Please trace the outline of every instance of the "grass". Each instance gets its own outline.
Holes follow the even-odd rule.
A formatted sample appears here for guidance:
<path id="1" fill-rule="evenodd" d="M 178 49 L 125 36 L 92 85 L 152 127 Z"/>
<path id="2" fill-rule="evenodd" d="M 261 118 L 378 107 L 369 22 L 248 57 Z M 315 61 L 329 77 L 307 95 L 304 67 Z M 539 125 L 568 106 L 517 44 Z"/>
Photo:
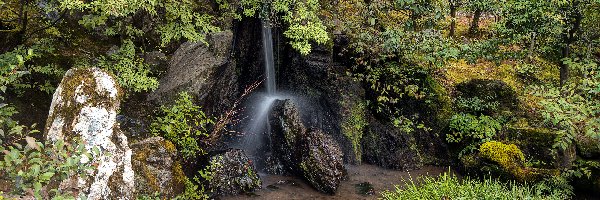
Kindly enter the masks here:
<path id="1" fill-rule="evenodd" d="M 568 199 L 568 196 L 543 184 L 531 185 L 513 183 L 505 183 L 489 178 L 487 178 L 482 181 L 474 179 L 466 178 L 460 179 L 455 176 L 445 172 L 444 174 L 436 178 L 431 177 L 419 178 L 419 181 L 408 180 L 403 188 L 396 186 L 396 191 L 386 191 L 382 193 L 383 199 L 391 200 L 436 199 L 444 199 L 448 200 L 463 199 L 517 199 L 545 200 L 564 199 Z"/>

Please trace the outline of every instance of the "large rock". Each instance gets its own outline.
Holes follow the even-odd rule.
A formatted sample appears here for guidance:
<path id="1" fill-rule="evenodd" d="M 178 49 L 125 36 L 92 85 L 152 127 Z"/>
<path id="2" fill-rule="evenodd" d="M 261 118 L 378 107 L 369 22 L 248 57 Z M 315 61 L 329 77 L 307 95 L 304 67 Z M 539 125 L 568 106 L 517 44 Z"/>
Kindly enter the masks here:
<path id="1" fill-rule="evenodd" d="M 46 138 L 51 141 L 63 140 L 72 141 L 79 137 L 84 143 L 86 148 L 91 152 L 94 147 L 100 151 L 92 154 L 92 159 L 84 156 L 83 160 L 97 164 L 97 168 L 90 172 L 87 178 L 78 180 L 79 191 L 90 199 L 133 199 L 134 189 L 134 173 L 132 169 L 131 160 L 132 151 L 128 145 L 127 137 L 120 131 L 116 122 L 116 117 L 119 107 L 122 94 L 114 78 L 104 71 L 97 68 L 73 69 L 68 71 L 54 94 L 45 131 Z"/>
<path id="2" fill-rule="evenodd" d="M 274 103 L 273 108 L 269 121 L 271 128 L 271 139 L 274 157 L 279 160 L 288 171 L 304 177 L 311 185 L 320 191 L 330 194 L 335 193 L 345 172 L 343 164 L 343 154 L 339 146 L 335 140 L 318 129 L 313 129 L 307 130 L 300 119 L 298 110 L 291 100 L 278 100 Z"/>
<path id="3" fill-rule="evenodd" d="M 207 173 L 211 175 L 211 179 L 207 183 L 208 188 L 213 192 L 212 196 L 225 195 L 231 195 L 249 193 L 261 188 L 262 183 L 258 174 L 251 161 L 242 150 L 236 149 L 230 149 L 224 152 L 218 153 L 210 157 L 206 170 Z"/>
<path id="4" fill-rule="evenodd" d="M 237 80 L 235 72 L 235 66 L 230 62 L 231 48 L 233 34 L 229 31 L 207 34 L 207 44 L 200 42 L 195 43 L 187 42 L 181 45 L 174 54 L 168 64 L 168 68 L 165 76 L 161 78 L 159 88 L 153 92 L 148 96 L 148 100 L 160 103 L 170 102 L 179 92 L 186 91 L 197 97 L 200 104 L 209 110 L 205 110 L 208 114 L 215 113 L 219 114 L 229 107 L 232 103 L 237 93 Z"/>
<path id="5" fill-rule="evenodd" d="M 135 187 L 138 195 L 151 195 L 157 192 L 160 193 L 163 198 L 172 198 L 183 192 L 185 177 L 181 164 L 176 160 L 177 156 L 177 150 L 171 142 L 161 137 L 152 137 L 135 143 L 130 146 L 133 151 L 133 158 L 132 162 L 134 171 L 136 171 L 135 178 Z"/>
<path id="6" fill-rule="evenodd" d="M 484 105 L 497 105 L 490 107 L 484 107 L 484 109 L 475 111 L 471 110 L 462 110 L 465 112 L 477 115 L 482 114 L 494 116 L 506 112 L 510 112 L 517 111 L 519 102 L 515 91 L 506 83 L 500 80 L 473 79 L 456 85 L 457 96 L 465 100 L 479 100 Z"/>

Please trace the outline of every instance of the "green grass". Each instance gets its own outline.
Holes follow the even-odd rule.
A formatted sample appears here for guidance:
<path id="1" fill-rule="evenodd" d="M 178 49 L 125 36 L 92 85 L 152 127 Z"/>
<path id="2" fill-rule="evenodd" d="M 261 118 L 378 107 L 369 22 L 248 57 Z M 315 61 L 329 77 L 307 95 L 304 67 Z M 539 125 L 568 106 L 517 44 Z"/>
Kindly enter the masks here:
<path id="1" fill-rule="evenodd" d="M 468 178 L 468 177 L 459 180 L 456 176 L 446 173 L 436 178 L 429 177 L 421 178 L 417 181 L 410 180 L 405 182 L 406 184 L 403 188 L 396 186 L 396 191 L 386 191 L 382 193 L 383 199 L 394 200 L 429 199 L 450 199 L 454 200 L 461 199 L 536 199 L 550 200 L 559 199 L 569 199 L 567 195 L 558 190 L 554 190 L 544 184 L 530 185 L 513 183 L 504 183 L 497 180 L 487 178 L 482 181 Z"/>

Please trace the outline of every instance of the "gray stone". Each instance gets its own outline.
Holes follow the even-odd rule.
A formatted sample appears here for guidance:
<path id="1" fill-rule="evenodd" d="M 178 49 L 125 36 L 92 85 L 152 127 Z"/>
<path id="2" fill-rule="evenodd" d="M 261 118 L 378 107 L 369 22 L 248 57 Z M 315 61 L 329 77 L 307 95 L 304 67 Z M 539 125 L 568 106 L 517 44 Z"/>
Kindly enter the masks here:
<path id="1" fill-rule="evenodd" d="M 230 149 L 228 150 L 211 156 L 207 167 L 207 172 L 211 174 L 212 178 L 208 182 L 208 186 L 213 192 L 213 196 L 222 195 L 232 195 L 236 194 L 249 193 L 261 188 L 262 184 L 259 176 L 250 159 L 246 155 L 243 150 L 235 149 Z"/>
<path id="2" fill-rule="evenodd" d="M 89 176 L 84 179 L 78 178 L 78 190 L 89 199 L 104 199 L 108 198 L 119 199 L 132 199 L 135 190 L 134 185 L 134 172 L 131 165 L 131 158 L 132 152 L 128 145 L 127 137 L 120 131 L 116 122 L 116 116 L 120 105 L 121 91 L 114 78 L 106 72 L 97 68 L 88 69 L 72 69 L 68 71 L 54 94 L 45 131 L 46 138 L 50 141 L 56 141 L 60 139 L 67 141 L 72 141 L 76 138 L 80 138 L 84 143 L 86 149 L 92 153 L 92 158 L 83 156 L 82 161 L 92 163 L 98 167 L 94 170 L 88 171 Z M 93 147 L 100 151 L 96 154 L 92 152 Z"/>

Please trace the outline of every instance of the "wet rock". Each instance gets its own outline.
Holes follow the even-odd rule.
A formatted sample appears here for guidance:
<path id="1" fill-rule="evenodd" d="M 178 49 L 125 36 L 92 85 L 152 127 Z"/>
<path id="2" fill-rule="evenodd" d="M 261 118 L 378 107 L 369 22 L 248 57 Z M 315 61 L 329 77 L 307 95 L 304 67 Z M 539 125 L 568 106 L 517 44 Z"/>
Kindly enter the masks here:
<path id="1" fill-rule="evenodd" d="M 343 155 L 337 143 L 329 136 L 317 129 L 313 129 L 307 133 L 306 138 L 302 140 L 303 145 L 302 150 L 303 152 L 301 161 L 299 164 L 303 175 L 312 185 L 320 191 L 330 194 L 334 194 L 336 191 L 344 175 L 345 171 L 343 164 Z"/>
<path id="2" fill-rule="evenodd" d="M 343 154 L 339 146 L 335 140 L 318 129 L 313 129 L 307 130 L 300 120 L 298 109 L 290 100 L 277 100 L 274 104 L 270 119 L 271 133 L 271 139 L 273 151 L 273 155 L 282 163 L 289 172 L 294 173 L 305 178 L 311 185 L 320 191 L 326 193 L 331 194 L 335 193 L 341 180 L 344 176 L 345 170 L 343 164 Z"/>
<path id="3" fill-rule="evenodd" d="M 250 159 L 246 155 L 243 150 L 235 149 L 231 149 L 224 152 L 211 156 L 207 168 L 207 173 L 211 174 L 212 178 L 208 182 L 208 188 L 213 191 L 213 196 L 224 195 L 229 195 L 249 193 L 261 188 L 262 184 L 259 176 Z"/>
<path id="4" fill-rule="evenodd" d="M 235 72 L 235 65 L 231 64 L 229 59 L 233 34 L 229 31 L 212 33 L 207 36 L 207 44 L 200 42 L 195 43 L 187 42 L 181 45 L 174 54 L 168 64 L 168 68 L 165 76 L 161 78 L 159 88 L 153 92 L 148 96 L 148 100 L 158 103 L 169 103 L 180 91 L 186 91 L 197 97 L 198 102 L 206 109 L 207 114 L 216 113 L 220 113 L 230 105 L 237 93 L 237 80 Z"/>
<path id="5" fill-rule="evenodd" d="M 132 144 L 131 148 L 133 152 L 133 158 L 132 162 L 133 170 L 137 172 L 135 175 L 135 186 L 137 194 L 151 195 L 157 192 L 164 198 L 170 199 L 183 192 L 185 176 L 180 163 L 176 160 L 177 156 L 177 151 L 174 145 L 170 142 L 161 137 L 152 137 L 136 143 Z"/>
<path id="6" fill-rule="evenodd" d="M 132 151 L 129 147 L 127 138 L 120 130 L 116 121 L 116 117 L 122 94 L 114 78 L 106 72 L 97 68 L 72 69 L 67 72 L 54 94 L 45 131 L 46 140 L 55 141 L 61 139 L 67 141 L 72 141 L 76 138 L 80 138 L 90 152 L 95 146 L 100 152 L 93 154 L 91 159 L 84 156 L 83 161 L 88 161 L 99 166 L 94 170 L 88 172 L 89 176 L 84 179 L 80 178 L 77 182 L 79 191 L 90 199 L 133 199 L 134 189 L 134 173 L 132 169 L 131 160 Z"/>

